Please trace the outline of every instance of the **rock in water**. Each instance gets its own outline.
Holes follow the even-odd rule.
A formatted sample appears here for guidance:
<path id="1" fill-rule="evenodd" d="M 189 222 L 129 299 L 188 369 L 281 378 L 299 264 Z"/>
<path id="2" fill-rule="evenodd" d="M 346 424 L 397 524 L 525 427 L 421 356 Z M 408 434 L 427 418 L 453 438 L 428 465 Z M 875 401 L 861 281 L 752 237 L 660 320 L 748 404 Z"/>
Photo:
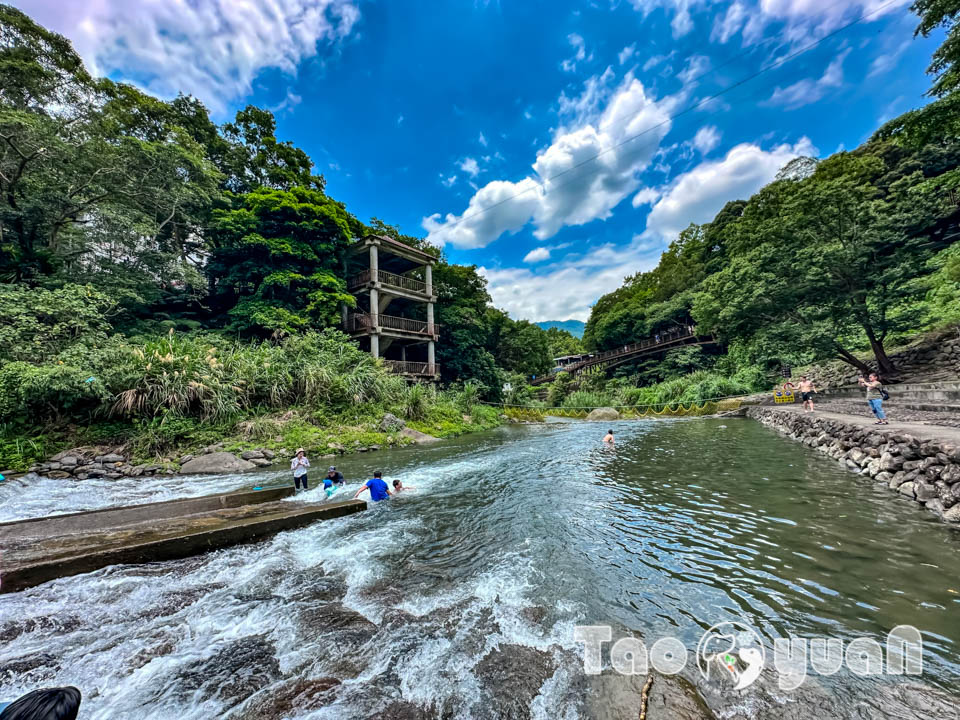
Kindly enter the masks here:
<path id="1" fill-rule="evenodd" d="M 411 428 L 405 428 L 399 433 L 403 436 L 412 439 L 417 444 L 424 444 L 436 442 L 440 439 L 415 430 Z"/>
<path id="2" fill-rule="evenodd" d="M 379 426 L 381 432 L 389 432 L 401 430 L 405 427 L 405 422 L 391 413 L 388 412 L 384 414 Z"/>
<path id="3" fill-rule="evenodd" d="M 481 684 L 490 695 L 489 701 L 494 717 L 523 719 L 531 717 L 530 704 L 539 693 L 544 682 L 554 674 L 556 665 L 551 654 L 530 647 L 518 645 L 502 645 L 497 649 L 490 652 L 476 665 L 476 673 Z"/>
<path id="4" fill-rule="evenodd" d="M 194 458 L 180 467 L 180 474 L 224 474 L 251 470 L 258 467 L 252 463 L 237 457 L 227 452 L 214 452 Z"/>
<path id="5" fill-rule="evenodd" d="M 597 408 L 593 410 L 587 415 L 586 420 L 591 421 L 606 421 L 619 420 L 620 416 L 619 412 L 613 408 L 606 407 L 604 408 Z"/>

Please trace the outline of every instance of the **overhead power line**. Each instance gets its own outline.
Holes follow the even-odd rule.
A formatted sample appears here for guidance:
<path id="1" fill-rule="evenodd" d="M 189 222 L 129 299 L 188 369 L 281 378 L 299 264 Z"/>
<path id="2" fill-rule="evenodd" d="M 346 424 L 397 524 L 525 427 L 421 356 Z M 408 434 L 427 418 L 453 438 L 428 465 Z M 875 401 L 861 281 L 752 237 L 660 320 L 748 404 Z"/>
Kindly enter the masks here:
<path id="1" fill-rule="evenodd" d="M 582 167 L 615 150 L 716 100 L 726 94 L 787 63 L 871 17 L 876 15 L 901 0 L 887 0 L 889 1 L 841 26 L 820 38 L 776 60 L 770 64 L 742 78 L 731 85 L 713 94 L 696 101 L 684 109 L 649 127 L 549 177 L 540 179 L 530 178 L 535 182 L 535 187 L 529 187 L 470 214 L 462 216 L 457 220 L 444 224 L 442 230 L 456 227 L 466 221 L 482 215 L 502 205 L 537 189 L 547 190 L 547 184 Z M 698 80 L 732 62 L 747 53 L 742 53 L 694 79 Z M 557 190 L 569 183 L 565 183 L 553 187 Z M 844 5 L 848 0 L 841 0 Z"/>

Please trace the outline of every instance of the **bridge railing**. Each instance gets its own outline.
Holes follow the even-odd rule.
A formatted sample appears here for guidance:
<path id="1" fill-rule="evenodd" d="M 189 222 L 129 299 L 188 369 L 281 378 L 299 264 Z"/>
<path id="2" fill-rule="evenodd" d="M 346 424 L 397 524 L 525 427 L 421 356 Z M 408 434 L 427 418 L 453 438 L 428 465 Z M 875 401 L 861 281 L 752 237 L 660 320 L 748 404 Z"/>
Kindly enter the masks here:
<path id="1" fill-rule="evenodd" d="M 572 374 L 577 374 L 583 369 L 621 357 L 627 356 L 653 347 L 668 345 L 678 340 L 696 337 L 696 328 L 692 326 L 686 326 L 679 329 L 656 335 L 628 345 L 595 354 L 586 359 L 568 366 L 562 371 Z M 537 379 L 530 384 L 535 385 L 551 381 L 552 375 Z"/>

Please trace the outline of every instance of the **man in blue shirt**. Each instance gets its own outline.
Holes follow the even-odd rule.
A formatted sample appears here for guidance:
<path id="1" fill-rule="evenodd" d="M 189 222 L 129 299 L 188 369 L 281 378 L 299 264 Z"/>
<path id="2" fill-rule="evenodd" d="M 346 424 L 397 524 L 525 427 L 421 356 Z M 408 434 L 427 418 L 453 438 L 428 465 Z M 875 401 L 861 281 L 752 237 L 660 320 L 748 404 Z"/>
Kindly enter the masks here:
<path id="1" fill-rule="evenodd" d="M 366 482 L 356 493 L 354 499 L 357 499 L 364 490 L 369 490 L 372 501 L 377 502 L 388 499 L 393 494 L 390 490 L 386 482 L 382 480 L 382 473 L 379 471 L 374 471 L 374 477 Z"/>

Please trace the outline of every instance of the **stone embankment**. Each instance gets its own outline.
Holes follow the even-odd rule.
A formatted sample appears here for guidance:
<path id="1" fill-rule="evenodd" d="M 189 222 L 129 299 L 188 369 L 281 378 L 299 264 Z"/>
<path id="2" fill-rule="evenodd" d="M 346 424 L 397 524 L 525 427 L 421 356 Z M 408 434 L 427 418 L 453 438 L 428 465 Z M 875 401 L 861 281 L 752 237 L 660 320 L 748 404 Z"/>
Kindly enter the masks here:
<path id="1" fill-rule="evenodd" d="M 770 407 L 755 406 L 748 409 L 748 416 L 837 460 L 851 471 L 863 474 L 922 505 L 945 521 L 960 524 L 960 448 L 931 436 L 922 438 L 888 426 L 864 426 L 853 421 L 847 422 L 833 418 Z"/>

